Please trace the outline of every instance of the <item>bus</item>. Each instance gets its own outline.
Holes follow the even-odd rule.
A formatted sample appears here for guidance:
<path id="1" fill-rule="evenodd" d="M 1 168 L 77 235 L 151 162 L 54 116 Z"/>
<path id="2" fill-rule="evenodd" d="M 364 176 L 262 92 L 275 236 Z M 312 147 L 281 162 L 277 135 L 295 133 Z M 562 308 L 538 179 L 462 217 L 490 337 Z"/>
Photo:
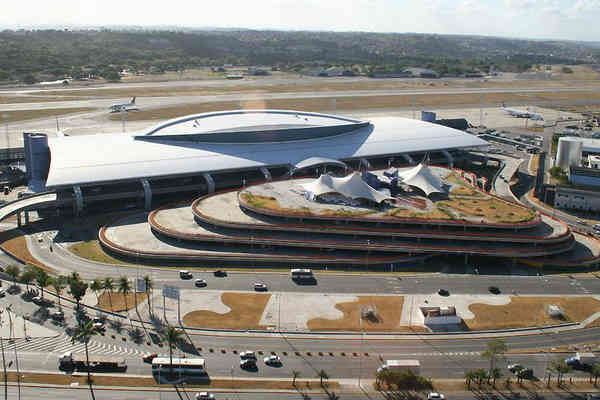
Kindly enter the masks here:
<path id="1" fill-rule="evenodd" d="M 294 280 L 302 280 L 307 279 L 305 280 L 310 280 L 314 279 L 314 276 L 311 269 L 291 269 L 291 278 Z"/>
<path id="2" fill-rule="evenodd" d="M 204 378 L 207 374 L 205 367 L 205 360 L 201 358 L 172 358 L 172 364 L 168 357 L 157 357 L 152 360 L 152 374 L 155 380 L 159 383 L 167 383 L 171 384 L 176 383 L 181 383 L 194 380 L 200 378 Z"/>

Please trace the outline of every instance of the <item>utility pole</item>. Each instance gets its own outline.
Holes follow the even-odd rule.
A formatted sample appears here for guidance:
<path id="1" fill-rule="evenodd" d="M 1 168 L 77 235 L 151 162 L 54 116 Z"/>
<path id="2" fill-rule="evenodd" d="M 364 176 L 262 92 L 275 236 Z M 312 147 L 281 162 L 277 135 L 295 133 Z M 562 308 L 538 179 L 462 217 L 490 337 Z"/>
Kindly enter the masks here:
<path id="1" fill-rule="evenodd" d="M 8 400 L 7 387 L 7 377 L 6 362 L 3 341 L 4 343 L 4 339 L 1 335 L 0 338 L 0 348 L 2 355 L 3 368 L 4 376 L 4 391 L 5 397 L 4 395 L 5 400 Z M 2 321 L 0 318 L 0 328 L 2 325 Z"/>

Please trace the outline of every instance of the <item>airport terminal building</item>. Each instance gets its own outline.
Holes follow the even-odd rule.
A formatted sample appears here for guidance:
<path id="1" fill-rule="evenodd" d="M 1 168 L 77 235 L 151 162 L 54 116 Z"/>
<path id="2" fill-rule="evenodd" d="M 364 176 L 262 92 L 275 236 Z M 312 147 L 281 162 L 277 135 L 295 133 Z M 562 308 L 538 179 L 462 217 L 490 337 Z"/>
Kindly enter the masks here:
<path id="1" fill-rule="evenodd" d="M 464 150 L 487 146 L 486 142 L 472 135 L 450 128 L 426 122 L 396 117 L 380 117 L 367 121 L 332 115 L 288 110 L 241 110 L 205 113 L 178 118 L 161 123 L 143 132 L 53 137 L 38 133 L 24 133 L 27 173 L 30 188 L 35 192 L 55 190 L 64 213 L 71 210 L 78 215 L 88 211 L 138 207 L 148 209 L 183 196 L 191 197 L 224 189 L 314 172 L 318 169 L 365 169 L 376 167 L 416 165 L 427 156 L 432 164 L 451 165 L 463 156 Z"/>

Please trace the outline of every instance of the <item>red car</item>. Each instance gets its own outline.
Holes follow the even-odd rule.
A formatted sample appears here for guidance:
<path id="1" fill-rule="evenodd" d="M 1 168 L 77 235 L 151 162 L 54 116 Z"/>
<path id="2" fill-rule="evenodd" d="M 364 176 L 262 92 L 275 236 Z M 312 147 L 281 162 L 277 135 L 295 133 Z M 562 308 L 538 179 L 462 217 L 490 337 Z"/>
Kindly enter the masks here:
<path id="1" fill-rule="evenodd" d="M 159 355 L 156 353 L 148 353 L 143 356 L 143 362 L 148 363 L 152 363 L 153 359 L 157 357 Z"/>

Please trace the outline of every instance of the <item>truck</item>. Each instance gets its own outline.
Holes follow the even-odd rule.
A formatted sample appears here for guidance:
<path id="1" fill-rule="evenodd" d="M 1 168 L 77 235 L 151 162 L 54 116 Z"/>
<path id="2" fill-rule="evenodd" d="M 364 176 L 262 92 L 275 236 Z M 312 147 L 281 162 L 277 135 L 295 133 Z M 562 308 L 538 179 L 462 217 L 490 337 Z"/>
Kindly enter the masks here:
<path id="1" fill-rule="evenodd" d="M 89 355 L 89 366 L 91 371 L 125 371 L 127 368 L 126 362 L 124 358 L 120 358 L 105 356 L 93 355 Z M 59 364 L 59 369 L 70 371 L 85 371 L 87 367 L 87 364 L 85 355 L 76 355 L 69 351 L 60 356 L 58 360 Z"/>
<path id="2" fill-rule="evenodd" d="M 378 373 L 385 371 L 385 370 L 397 372 L 410 371 L 417 375 L 420 374 L 420 364 L 419 360 L 411 360 L 405 359 L 407 360 L 385 360 L 384 364 L 377 368 Z"/>
<path id="3" fill-rule="evenodd" d="M 565 364 L 572 367 L 576 369 L 588 369 L 592 367 L 599 359 L 594 353 L 584 352 L 576 352 L 575 356 L 565 359 Z"/>

